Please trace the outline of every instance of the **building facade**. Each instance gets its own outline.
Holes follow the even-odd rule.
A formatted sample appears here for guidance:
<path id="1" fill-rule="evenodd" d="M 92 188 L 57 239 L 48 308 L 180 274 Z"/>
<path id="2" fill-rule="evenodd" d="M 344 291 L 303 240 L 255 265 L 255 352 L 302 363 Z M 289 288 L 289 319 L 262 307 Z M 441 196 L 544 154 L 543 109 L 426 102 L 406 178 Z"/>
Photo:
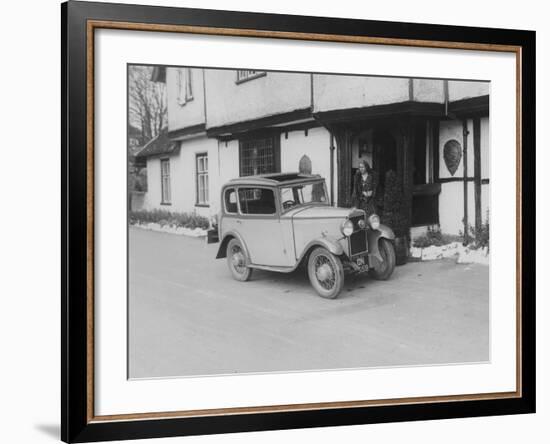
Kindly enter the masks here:
<path id="1" fill-rule="evenodd" d="M 351 206 L 353 176 L 361 159 L 367 160 L 378 173 L 382 190 L 386 172 L 393 169 L 402 180 L 404 197 L 410 202 L 412 236 L 431 226 L 440 226 L 442 233 L 457 234 L 468 224 L 478 227 L 487 216 L 489 207 L 490 149 L 489 107 L 490 85 L 486 82 L 402 78 L 174 67 L 156 67 L 153 80 L 167 82 L 168 132 L 144 147 L 139 156 L 146 159 L 148 190 L 142 206 L 146 209 L 161 208 L 176 212 L 194 212 L 206 216 L 217 213 L 220 205 L 220 191 L 222 184 L 234 177 L 284 171 L 310 172 L 325 177 L 333 205 Z"/>

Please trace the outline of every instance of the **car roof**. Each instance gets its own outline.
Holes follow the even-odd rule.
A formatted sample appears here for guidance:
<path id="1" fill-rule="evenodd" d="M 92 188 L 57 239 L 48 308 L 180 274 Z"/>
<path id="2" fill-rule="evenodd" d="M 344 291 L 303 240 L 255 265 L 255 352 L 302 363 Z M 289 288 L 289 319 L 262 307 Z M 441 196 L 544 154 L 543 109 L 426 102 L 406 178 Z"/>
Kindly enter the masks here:
<path id="1" fill-rule="evenodd" d="M 278 186 L 283 186 L 323 179 L 319 174 L 307 174 L 292 172 L 290 173 L 275 173 L 251 176 L 246 176 L 233 179 L 226 183 L 224 187 L 232 185 L 255 185 Z"/>

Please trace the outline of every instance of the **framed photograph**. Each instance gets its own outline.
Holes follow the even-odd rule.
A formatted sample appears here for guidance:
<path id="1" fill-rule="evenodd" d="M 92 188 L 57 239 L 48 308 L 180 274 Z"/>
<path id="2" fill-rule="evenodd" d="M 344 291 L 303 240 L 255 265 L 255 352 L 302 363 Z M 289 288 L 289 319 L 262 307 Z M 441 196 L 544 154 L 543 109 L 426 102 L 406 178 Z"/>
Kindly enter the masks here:
<path id="1" fill-rule="evenodd" d="M 62 402 L 62 438 L 66 443 L 526 413 L 535 412 L 535 32 L 527 31 L 68 1 L 62 5 Z"/>

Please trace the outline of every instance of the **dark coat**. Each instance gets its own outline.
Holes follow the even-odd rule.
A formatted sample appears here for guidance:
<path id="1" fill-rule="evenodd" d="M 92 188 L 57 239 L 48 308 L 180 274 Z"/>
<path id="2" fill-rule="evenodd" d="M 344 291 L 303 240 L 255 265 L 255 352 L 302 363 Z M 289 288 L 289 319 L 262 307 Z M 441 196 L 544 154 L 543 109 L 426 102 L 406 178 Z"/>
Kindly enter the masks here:
<path id="1" fill-rule="evenodd" d="M 372 170 L 368 173 L 367 179 L 363 180 L 360 170 L 355 173 L 352 196 L 352 204 L 358 208 L 365 210 L 368 215 L 376 213 L 376 195 L 378 187 L 378 174 Z M 363 194 L 364 191 L 372 191 L 372 195 L 366 198 Z"/>

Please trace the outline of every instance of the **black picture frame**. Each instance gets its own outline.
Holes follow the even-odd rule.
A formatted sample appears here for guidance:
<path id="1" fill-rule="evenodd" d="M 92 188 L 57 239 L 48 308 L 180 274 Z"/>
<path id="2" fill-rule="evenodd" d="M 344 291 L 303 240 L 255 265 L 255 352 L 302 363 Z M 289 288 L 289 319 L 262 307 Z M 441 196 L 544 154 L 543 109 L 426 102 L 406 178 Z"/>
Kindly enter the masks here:
<path id="1" fill-rule="evenodd" d="M 62 236 L 61 391 L 61 439 L 66 442 L 84 442 L 300 428 L 529 413 L 535 412 L 535 113 L 535 31 L 530 31 L 374 21 L 364 20 L 253 13 L 70 1 L 61 5 L 62 41 L 62 97 L 62 165 Z M 411 403 L 269 412 L 244 412 L 226 415 L 116 420 L 97 420 L 89 413 L 94 404 L 90 397 L 90 373 L 93 369 L 88 358 L 93 326 L 90 311 L 90 246 L 93 229 L 90 225 L 93 181 L 89 174 L 91 163 L 88 150 L 91 135 L 88 124 L 93 110 L 89 108 L 87 80 L 92 73 L 87 62 L 90 56 L 87 45 L 90 20 L 144 24 L 177 25 L 286 33 L 292 33 L 433 42 L 457 42 L 488 45 L 509 45 L 519 48 L 522 57 L 518 72 L 521 79 L 519 159 L 521 181 L 519 195 L 521 210 L 518 222 L 521 257 L 517 259 L 521 280 L 517 291 L 521 293 L 518 322 L 521 354 L 520 393 L 516 396 L 493 399 L 445 400 Z"/>

